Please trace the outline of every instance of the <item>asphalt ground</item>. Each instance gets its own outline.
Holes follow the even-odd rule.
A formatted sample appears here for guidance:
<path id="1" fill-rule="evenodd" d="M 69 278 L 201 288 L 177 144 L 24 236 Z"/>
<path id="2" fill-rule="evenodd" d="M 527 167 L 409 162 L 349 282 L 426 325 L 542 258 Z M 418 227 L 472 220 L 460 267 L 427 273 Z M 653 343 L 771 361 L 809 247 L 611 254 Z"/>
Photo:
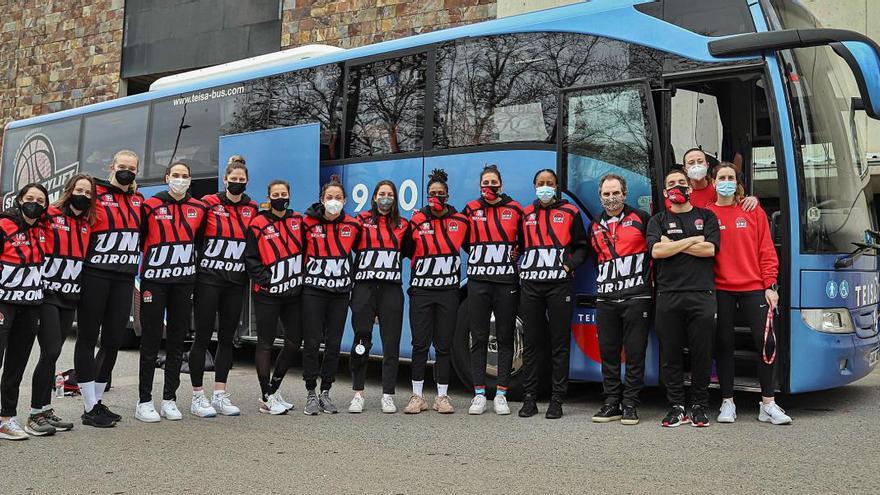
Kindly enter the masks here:
<path id="1" fill-rule="evenodd" d="M 78 424 L 73 431 L 19 442 L 0 441 L 0 494 L 280 493 L 579 493 L 877 493 L 880 480 L 878 459 L 880 372 L 841 389 L 780 398 L 779 402 L 795 420 L 792 426 L 773 426 L 756 421 L 758 394 L 738 393 L 739 418 L 734 425 L 716 424 L 703 429 L 686 426 L 668 430 L 658 426 L 666 406 L 660 389 L 646 389 L 638 426 L 591 424 L 591 416 L 602 403 L 599 384 L 573 384 L 562 420 L 515 417 L 519 404 L 512 402 L 513 416 L 497 416 L 490 410 L 482 416 L 467 416 L 470 395 L 460 385 L 450 388 L 457 413 L 445 417 L 431 411 L 415 416 L 381 414 L 378 363 L 371 363 L 367 386 L 367 409 L 361 416 L 345 413 L 351 394 L 347 367 L 343 364 L 332 393 L 341 414 L 310 417 L 301 414 L 305 393 L 298 368 L 293 368 L 282 386 L 283 396 L 298 407 L 283 417 L 257 413 L 258 386 L 249 349 L 241 349 L 229 379 L 234 401 L 244 410 L 242 416 L 200 419 L 188 414 L 190 398 L 189 376 L 183 376 L 178 403 L 185 419 L 144 425 L 132 418 L 137 397 L 137 351 L 121 351 L 112 387 L 103 401 L 125 418 L 115 428 L 99 430 Z M 81 398 L 53 398 L 57 412 L 64 418 L 77 419 L 82 409 Z M 402 365 L 397 400 L 400 411 L 409 395 L 408 367 Z M 20 421 L 26 420 L 30 396 L 30 371 L 26 373 L 19 410 Z M 58 369 L 72 367 L 73 341 L 67 341 Z M 157 370 L 154 397 L 161 397 L 162 370 Z M 425 383 L 429 403 L 436 389 Z M 715 406 L 721 400 L 713 390 Z M 36 362 L 36 349 L 29 367 Z"/>

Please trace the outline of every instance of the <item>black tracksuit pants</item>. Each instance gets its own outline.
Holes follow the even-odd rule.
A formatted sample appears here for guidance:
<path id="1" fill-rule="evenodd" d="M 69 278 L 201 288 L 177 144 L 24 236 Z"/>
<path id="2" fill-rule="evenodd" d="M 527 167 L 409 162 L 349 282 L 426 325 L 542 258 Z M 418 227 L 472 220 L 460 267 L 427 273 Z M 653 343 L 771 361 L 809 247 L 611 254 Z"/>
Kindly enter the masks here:
<path id="1" fill-rule="evenodd" d="M 382 365 L 382 378 L 383 394 L 394 394 L 399 365 L 399 352 L 402 328 L 403 308 L 403 295 L 401 283 L 370 280 L 355 283 L 352 291 L 350 305 L 352 315 L 351 319 L 354 332 L 353 346 L 350 355 L 350 364 L 354 391 L 364 391 L 366 370 L 372 345 L 373 327 L 377 317 L 383 352 Z M 362 355 L 357 353 L 356 348 L 358 344 L 363 345 L 365 350 Z"/>
<path id="2" fill-rule="evenodd" d="M 74 354 L 74 362 L 78 382 L 95 382 L 108 383 L 115 365 L 122 334 L 126 330 L 131 314 L 131 308 L 134 286 L 134 275 L 116 274 L 99 270 L 91 270 L 84 268 L 82 273 L 80 302 L 77 313 L 78 322 L 77 337 Z M 95 353 L 99 332 L 102 358 L 100 364 L 96 362 Z"/>
<path id="3" fill-rule="evenodd" d="M 75 309 L 71 307 L 64 307 L 45 301 L 40 307 L 40 320 L 37 338 L 40 348 L 39 360 L 34 370 L 32 380 L 32 387 L 31 408 L 39 409 L 50 404 L 55 381 L 56 363 L 60 355 L 65 338 L 71 328 L 75 314 Z"/>
<path id="4" fill-rule="evenodd" d="M 519 287 L 512 283 L 499 283 L 471 280 L 468 284 L 467 306 L 471 341 L 470 351 L 473 386 L 486 386 L 487 353 L 490 336 L 490 322 L 493 312 L 495 317 L 495 333 L 497 352 L 497 386 L 508 387 L 513 361 L 516 316 L 519 299 Z"/>
<path id="5" fill-rule="evenodd" d="M 336 293 L 314 288 L 306 287 L 303 291 L 303 328 L 304 340 L 303 363 L 304 370 L 303 376 L 307 390 L 314 390 L 317 386 L 317 378 L 321 379 L 320 391 L 330 391 L 338 366 L 341 344 L 350 298 L 350 292 Z M 321 340 L 325 343 L 323 361 L 319 356 Z"/>
<path id="6" fill-rule="evenodd" d="M 189 355 L 189 364 L 192 386 L 198 388 L 203 386 L 205 356 L 216 326 L 217 336 L 217 349 L 215 359 L 214 381 L 218 383 L 226 383 L 229 371 L 232 365 L 233 341 L 240 322 L 245 290 L 245 286 L 232 284 L 219 285 L 198 281 L 194 292 L 194 314 L 196 333 Z"/>
<path id="7" fill-rule="evenodd" d="M 741 315 L 750 328 L 755 347 L 761 354 L 764 346 L 764 336 L 768 307 L 763 290 L 740 292 L 717 291 L 717 304 L 718 316 L 714 350 L 717 373 L 721 390 L 721 398 L 732 398 L 734 391 L 734 379 L 735 373 L 734 360 L 735 338 L 734 328 L 737 315 Z M 774 365 L 765 363 L 762 356 L 758 356 L 757 369 L 763 397 L 775 397 Z"/>
<path id="8" fill-rule="evenodd" d="M 256 318 L 258 341 L 255 356 L 257 374 L 263 398 L 276 392 L 303 343 L 303 303 L 300 295 L 281 298 L 277 298 L 255 295 L 253 299 Z M 274 372 L 272 368 L 271 357 L 277 335 L 279 321 L 284 331 L 284 346 L 275 361 Z"/>
<path id="9" fill-rule="evenodd" d="M 520 294 L 519 313 L 524 325 L 524 392 L 535 395 L 538 390 L 541 350 L 549 340 L 552 371 L 552 396 L 561 401 L 567 392 L 570 364 L 571 332 L 571 318 L 573 306 L 570 282 L 540 283 L 522 281 Z"/>
<path id="10" fill-rule="evenodd" d="M 180 372 L 184 340 L 189 330 L 192 306 L 193 284 L 170 284 L 141 281 L 141 292 L 140 321 L 142 332 L 140 355 L 139 392 L 141 403 L 152 401 L 152 390 L 157 358 L 164 330 L 166 342 L 166 356 L 164 377 L 163 400 L 176 400 L 176 393 L 180 383 Z"/>
<path id="11" fill-rule="evenodd" d="M 437 384 L 449 385 L 451 376 L 451 348 L 457 321 L 458 308 L 460 303 L 458 289 L 426 289 L 411 287 L 408 291 L 410 297 L 409 304 L 409 319 L 412 338 L 412 355 L 411 372 L 413 381 L 424 381 L 429 349 L 433 343 L 435 352 L 434 379 Z"/>
<path id="12" fill-rule="evenodd" d="M 640 392 L 644 385 L 645 362 L 652 301 L 649 297 L 617 301 L 603 300 L 597 302 L 597 316 L 598 340 L 601 353 L 604 394 L 606 404 L 629 406 L 638 406 Z M 621 382 L 621 350 L 625 355 L 625 381 Z"/>
<path id="13" fill-rule="evenodd" d="M 38 333 L 39 305 L 21 305 L 0 303 L 0 341 L 6 342 L 6 352 L 0 382 L 0 417 L 16 417 L 20 386 L 36 334 Z"/>
<path id="14" fill-rule="evenodd" d="M 662 292 L 657 295 L 655 325 L 660 348 L 660 378 L 666 388 L 668 402 L 672 405 L 686 405 L 684 385 L 684 348 L 688 349 L 690 360 L 692 404 L 707 407 L 709 399 L 708 394 L 716 320 L 716 298 L 715 291 Z"/>

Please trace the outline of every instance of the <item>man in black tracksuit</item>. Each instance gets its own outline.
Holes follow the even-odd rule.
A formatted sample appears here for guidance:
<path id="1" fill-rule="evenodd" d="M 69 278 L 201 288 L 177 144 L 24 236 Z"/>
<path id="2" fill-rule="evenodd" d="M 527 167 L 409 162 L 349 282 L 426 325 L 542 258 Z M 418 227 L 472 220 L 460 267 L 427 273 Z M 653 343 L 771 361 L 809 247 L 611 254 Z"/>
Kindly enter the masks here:
<path id="1" fill-rule="evenodd" d="M 683 172 L 673 171 L 668 173 L 664 181 L 664 196 L 670 200 L 670 209 L 654 215 L 649 222 L 647 233 L 648 250 L 655 261 L 657 292 L 655 325 L 660 346 L 660 368 L 661 380 L 666 388 L 670 411 L 661 423 L 665 427 L 673 427 L 690 422 L 695 426 L 708 426 L 707 405 L 717 307 L 715 292 L 714 256 L 720 245 L 720 232 L 717 217 L 711 211 L 692 206 L 689 201 L 690 188 Z M 686 414 L 684 389 L 683 352 L 686 347 L 690 358 L 692 406 L 690 417 Z"/>
<path id="2" fill-rule="evenodd" d="M 644 382 L 645 360 L 652 301 L 650 270 L 650 258 L 647 252 L 646 232 L 649 216 L 646 212 L 626 205 L 626 180 L 619 175 L 607 174 L 600 180 L 599 195 L 604 210 L 601 217 L 592 223 L 589 230 L 590 243 L 596 256 L 597 274 L 597 313 L 598 339 L 601 354 L 605 404 L 592 418 L 593 422 L 606 423 L 619 420 L 626 425 L 638 424 L 639 420 L 636 409 Z M 625 382 L 621 381 L 621 350 L 626 355 Z"/>

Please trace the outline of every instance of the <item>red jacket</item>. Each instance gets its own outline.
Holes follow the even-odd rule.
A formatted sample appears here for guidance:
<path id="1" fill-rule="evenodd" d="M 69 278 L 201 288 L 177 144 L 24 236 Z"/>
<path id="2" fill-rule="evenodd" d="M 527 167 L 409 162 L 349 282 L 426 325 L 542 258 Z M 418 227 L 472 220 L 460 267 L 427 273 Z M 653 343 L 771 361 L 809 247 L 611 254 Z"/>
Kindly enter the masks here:
<path id="1" fill-rule="evenodd" d="M 770 232 L 768 217 L 762 208 L 758 207 L 750 212 L 745 212 L 741 205 L 719 206 L 713 204 L 708 207 L 718 217 L 722 249 L 716 253 L 715 263 L 716 289 L 737 292 L 763 290 L 776 283 L 778 272 L 778 259 Z"/>
<path id="2" fill-rule="evenodd" d="M 51 205 L 47 212 L 47 219 L 45 228 L 44 261 L 42 268 L 42 277 L 44 298 L 48 300 L 55 299 L 56 303 L 62 300 L 73 303 L 80 298 L 81 286 L 81 272 L 90 236 L 90 228 L 86 215 L 74 216 L 67 208 L 63 211 Z"/>
<path id="3" fill-rule="evenodd" d="M 343 212 L 332 222 L 323 217 L 323 206 L 316 203 L 306 211 L 304 222 L 306 249 L 306 267 L 304 281 L 305 286 L 337 293 L 343 293 L 351 290 L 353 283 L 353 272 L 352 257 L 353 249 L 359 239 L 361 226 L 355 219 Z"/>
<path id="4" fill-rule="evenodd" d="M 620 215 L 612 221 L 604 211 L 602 217 L 591 224 L 589 235 L 592 248 L 596 255 L 597 269 L 597 291 L 599 299 L 621 299 L 651 295 L 650 279 L 649 275 L 651 258 L 647 251 L 646 233 L 649 216 L 646 212 L 625 206 Z"/>
<path id="5" fill-rule="evenodd" d="M 288 210 L 281 219 L 269 211 L 260 212 L 248 227 L 245 254 L 245 261 L 248 272 L 253 283 L 253 293 L 275 298 L 295 296 L 301 293 L 303 280 L 302 263 L 305 248 L 303 244 L 303 217 L 298 213 Z"/>
<path id="6" fill-rule="evenodd" d="M 96 220 L 91 229 L 91 234 L 86 261 L 86 267 L 119 274 L 135 276 L 140 259 L 139 244 L 139 235 L 144 197 L 138 192 L 125 192 L 103 180 L 96 180 Z"/>
<path id="7" fill-rule="evenodd" d="M 43 298 L 41 275 L 41 265 L 43 261 L 43 247 L 45 239 L 44 226 L 39 220 L 29 227 L 21 218 L 19 214 L 14 210 L 0 215 L 0 275 L 0 301 L 11 304 L 28 305 L 36 305 L 41 303 Z"/>
<path id="8" fill-rule="evenodd" d="M 411 281 L 411 287 L 435 289 L 458 288 L 460 281 L 460 252 L 468 237 L 468 220 L 451 206 L 447 205 L 451 212 L 442 217 L 435 217 L 428 206 L 416 212 L 411 219 L 411 237 L 413 245 Z"/>
<path id="9" fill-rule="evenodd" d="M 401 255 L 406 238 L 409 234 L 410 222 L 401 217 L 396 225 L 392 225 L 386 216 L 380 215 L 374 216 L 370 210 L 360 212 L 356 218 L 361 227 L 361 234 L 357 249 L 355 281 L 367 280 L 386 281 L 401 283 Z"/>
<path id="10" fill-rule="evenodd" d="M 244 259 L 247 229 L 252 220 L 257 217 L 257 204 L 245 194 L 238 203 L 229 202 L 225 191 L 205 196 L 202 200 L 208 207 L 204 228 L 203 239 L 199 253 L 198 274 L 199 283 L 206 282 L 217 282 L 243 285 L 247 283 L 247 276 Z"/>
<path id="11" fill-rule="evenodd" d="M 536 282 L 559 282 L 572 279 L 576 268 L 583 264 L 589 251 L 589 244 L 579 209 L 565 200 L 559 200 L 552 204 L 544 206 L 538 200 L 526 207 L 523 212 L 522 231 L 523 244 L 520 262 L 520 279 Z"/>
<path id="12" fill-rule="evenodd" d="M 180 200 L 174 200 L 166 190 L 158 193 L 144 202 L 141 230 L 144 257 L 141 264 L 141 279 L 161 283 L 191 283 L 195 282 L 196 266 L 196 239 L 200 236 L 207 208 L 205 204 L 187 194 Z"/>
<path id="13" fill-rule="evenodd" d="M 519 240 L 519 230 L 523 210 L 520 204 L 504 194 L 498 203 L 490 204 L 481 198 L 469 202 L 462 213 L 469 219 L 468 249 L 469 253 L 467 273 L 469 279 L 481 281 L 512 283 L 516 282 L 515 261 L 511 260 L 511 252 Z"/>

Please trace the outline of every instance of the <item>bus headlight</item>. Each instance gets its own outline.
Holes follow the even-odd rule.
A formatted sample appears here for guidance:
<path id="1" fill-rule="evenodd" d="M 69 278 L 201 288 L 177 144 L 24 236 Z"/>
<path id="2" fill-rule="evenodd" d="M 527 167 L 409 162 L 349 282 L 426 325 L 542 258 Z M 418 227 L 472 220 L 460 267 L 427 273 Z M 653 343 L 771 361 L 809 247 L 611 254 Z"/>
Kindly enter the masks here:
<path id="1" fill-rule="evenodd" d="M 854 333 L 854 327 L 849 310 L 841 308 L 836 308 L 832 309 L 801 309 L 802 319 L 807 326 L 817 331 L 828 333 L 841 334 Z"/>

